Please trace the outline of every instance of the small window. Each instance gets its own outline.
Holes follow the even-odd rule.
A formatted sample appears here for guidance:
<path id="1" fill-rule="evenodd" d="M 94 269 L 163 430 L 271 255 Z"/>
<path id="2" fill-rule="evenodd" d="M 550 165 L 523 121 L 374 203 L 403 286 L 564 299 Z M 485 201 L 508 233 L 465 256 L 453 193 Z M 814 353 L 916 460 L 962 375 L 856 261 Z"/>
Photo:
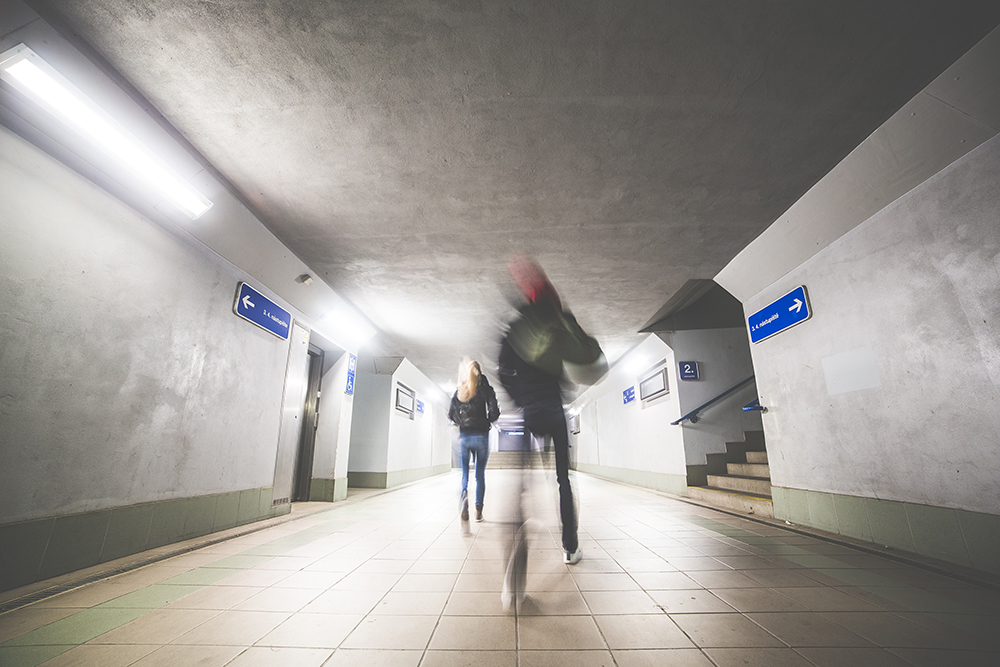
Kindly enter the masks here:
<path id="1" fill-rule="evenodd" d="M 397 384 L 396 395 L 395 408 L 400 411 L 410 415 L 414 413 L 416 401 L 415 398 L 415 392 L 411 389 L 401 384 Z"/>
<path id="2" fill-rule="evenodd" d="M 669 392 L 668 383 L 666 373 L 666 368 L 661 368 L 659 371 L 640 381 L 639 386 L 640 399 L 644 401 L 660 396 Z"/>

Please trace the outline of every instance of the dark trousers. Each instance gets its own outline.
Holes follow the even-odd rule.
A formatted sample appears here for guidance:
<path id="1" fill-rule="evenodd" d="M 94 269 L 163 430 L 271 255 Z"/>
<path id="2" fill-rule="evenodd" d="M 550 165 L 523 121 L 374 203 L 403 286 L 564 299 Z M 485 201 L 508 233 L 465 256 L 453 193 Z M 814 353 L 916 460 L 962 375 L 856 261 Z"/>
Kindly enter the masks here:
<path id="1" fill-rule="evenodd" d="M 578 531 L 576 510 L 569 478 L 568 430 L 562 405 L 535 405 L 524 408 L 524 425 L 533 434 L 540 437 L 548 436 L 552 438 L 555 453 L 556 475 L 559 489 L 562 530 L 562 544 L 565 551 L 572 553 L 578 549 Z"/>

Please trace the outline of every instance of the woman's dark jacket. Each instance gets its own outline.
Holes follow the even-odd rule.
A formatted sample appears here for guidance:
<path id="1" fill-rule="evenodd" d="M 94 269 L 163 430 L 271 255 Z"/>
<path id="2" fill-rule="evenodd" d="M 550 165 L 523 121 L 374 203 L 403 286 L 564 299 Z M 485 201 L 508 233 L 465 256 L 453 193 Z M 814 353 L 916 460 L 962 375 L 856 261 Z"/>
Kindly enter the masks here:
<path id="1" fill-rule="evenodd" d="M 500 412 L 497 402 L 495 392 L 484 375 L 480 375 L 477 393 L 467 402 L 463 402 L 458 399 L 457 390 L 452 398 L 448 415 L 449 419 L 459 426 L 460 433 L 485 433 L 489 431 L 490 425 L 498 419 Z"/>

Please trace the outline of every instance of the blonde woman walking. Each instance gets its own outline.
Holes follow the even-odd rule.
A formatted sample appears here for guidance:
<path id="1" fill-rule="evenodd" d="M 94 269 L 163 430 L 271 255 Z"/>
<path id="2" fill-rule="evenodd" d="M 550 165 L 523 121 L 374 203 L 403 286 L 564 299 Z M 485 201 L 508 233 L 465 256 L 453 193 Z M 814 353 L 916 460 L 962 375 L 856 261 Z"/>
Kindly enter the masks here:
<path id="1" fill-rule="evenodd" d="M 491 424 L 498 419 L 500 412 L 494 390 L 482 372 L 480 364 L 475 360 L 463 364 L 459 374 L 459 385 L 452 398 L 448 415 L 450 420 L 459 427 L 459 445 L 462 469 L 462 481 L 460 501 L 463 530 L 467 532 L 469 517 L 468 486 L 470 458 L 475 457 L 476 495 L 476 521 L 481 523 L 485 493 L 485 469 L 489 454 L 488 434 Z"/>

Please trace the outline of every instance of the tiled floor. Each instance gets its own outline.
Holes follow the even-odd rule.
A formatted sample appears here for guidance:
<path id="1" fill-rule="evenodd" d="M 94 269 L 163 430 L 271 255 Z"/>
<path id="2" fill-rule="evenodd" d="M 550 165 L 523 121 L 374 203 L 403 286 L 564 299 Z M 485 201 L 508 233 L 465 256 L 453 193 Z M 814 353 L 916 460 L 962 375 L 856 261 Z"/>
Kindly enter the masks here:
<path id="1" fill-rule="evenodd" d="M 330 506 L 328 510 L 137 569 L 0 615 L 0 665 L 207 666 L 453 667 L 620 666 L 907 666 L 1000 664 L 1000 593 L 816 538 L 709 510 L 653 493 L 582 475 L 576 476 L 584 560 L 573 567 L 561 564 L 552 473 L 532 472 L 525 503 L 538 521 L 531 535 L 527 598 L 519 612 L 502 610 L 500 596 L 510 508 L 518 472 L 489 471 L 485 523 L 473 525 L 471 537 L 461 535 L 457 514 L 457 475 L 452 473 L 368 498 Z"/>

